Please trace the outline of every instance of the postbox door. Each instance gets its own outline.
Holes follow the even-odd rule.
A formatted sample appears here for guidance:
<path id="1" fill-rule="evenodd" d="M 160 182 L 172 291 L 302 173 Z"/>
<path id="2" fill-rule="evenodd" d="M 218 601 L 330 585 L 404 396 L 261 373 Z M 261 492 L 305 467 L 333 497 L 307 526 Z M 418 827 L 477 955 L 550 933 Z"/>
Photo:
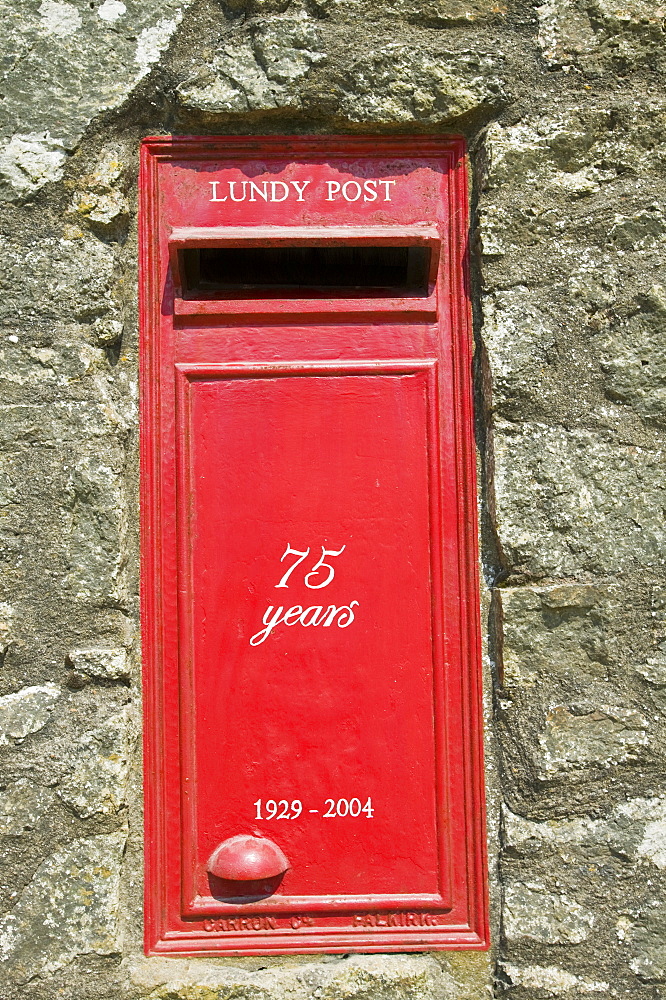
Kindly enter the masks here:
<path id="1" fill-rule="evenodd" d="M 271 365 L 259 368 L 180 366 L 180 439 L 184 444 L 179 512 L 183 552 L 181 614 L 190 620 L 181 633 L 181 660 L 191 671 L 186 691 L 192 694 L 190 825 L 192 900 L 208 898 L 215 888 L 204 865 L 218 843 L 240 833 L 274 838 L 291 862 L 273 906 L 291 897 L 317 897 L 320 908 L 344 895 L 350 901 L 373 896 L 372 906 L 410 904 L 418 899 L 441 908 L 450 906 L 447 831 L 437 799 L 435 662 L 442 656 L 438 553 L 433 551 L 431 518 L 439 518 L 435 362 L 410 364 Z"/>
<path id="2" fill-rule="evenodd" d="M 463 279 L 458 231 L 443 235 L 437 220 L 400 211 L 323 226 L 320 215 L 244 226 L 192 214 L 193 177 L 206 183 L 219 200 L 230 187 L 217 147 L 175 144 L 167 149 L 178 169 L 159 181 L 166 149 L 148 150 L 157 248 L 146 264 L 154 297 L 144 299 L 147 362 L 144 371 L 144 627 L 147 701 L 147 948 L 152 951 L 253 954 L 289 951 L 414 950 L 485 946 L 478 654 L 473 532 L 466 305 L 451 306 L 452 284 Z M 434 181 L 439 198 L 461 171 L 440 169 Z M 264 165 L 275 183 L 290 184 L 294 168 Z M 320 176 L 326 196 L 326 164 L 302 168 Z M 201 150 L 214 153 L 212 170 Z"/>

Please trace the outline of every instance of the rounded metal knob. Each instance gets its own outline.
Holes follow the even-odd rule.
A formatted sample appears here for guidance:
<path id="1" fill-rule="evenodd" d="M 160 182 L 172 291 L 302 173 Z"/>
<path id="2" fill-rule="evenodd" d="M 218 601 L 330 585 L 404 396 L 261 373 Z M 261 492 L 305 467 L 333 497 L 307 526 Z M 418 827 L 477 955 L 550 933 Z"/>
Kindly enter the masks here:
<path id="1" fill-rule="evenodd" d="M 218 878 L 231 881 L 256 881 L 274 878 L 285 873 L 289 867 L 289 862 L 280 848 L 269 839 L 250 835 L 237 835 L 224 841 L 215 848 L 208 861 L 207 869 L 210 874 Z"/>

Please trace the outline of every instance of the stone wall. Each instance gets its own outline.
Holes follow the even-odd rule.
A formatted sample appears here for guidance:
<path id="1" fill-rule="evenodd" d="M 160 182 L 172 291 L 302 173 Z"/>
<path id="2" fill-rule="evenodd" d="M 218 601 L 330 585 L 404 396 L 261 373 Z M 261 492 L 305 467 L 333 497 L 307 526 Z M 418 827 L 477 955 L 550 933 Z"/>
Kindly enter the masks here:
<path id="1" fill-rule="evenodd" d="M 653 0 L 71 0 L 0 0 L 3 25 L 0 100 L 0 376 L 2 383 L 0 510 L 3 570 L 0 603 L 0 994 L 4 1000 L 223 1000 L 454 1000 L 479 1000 L 493 991 L 521 1000 L 608 994 L 650 1000 L 666 996 L 666 800 L 663 783 L 666 730 L 666 606 L 663 430 L 666 423 L 666 46 L 666 4 Z M 140 651 L 138 638 L 136 216 L 137 144 L 142 134 L 164 133 L 457 132 L 470 139 L 481 528 L 488 669 L 489 834 L 495 918 L 492 953 L 199 961 L 144 959 L 141 953 Z"/>

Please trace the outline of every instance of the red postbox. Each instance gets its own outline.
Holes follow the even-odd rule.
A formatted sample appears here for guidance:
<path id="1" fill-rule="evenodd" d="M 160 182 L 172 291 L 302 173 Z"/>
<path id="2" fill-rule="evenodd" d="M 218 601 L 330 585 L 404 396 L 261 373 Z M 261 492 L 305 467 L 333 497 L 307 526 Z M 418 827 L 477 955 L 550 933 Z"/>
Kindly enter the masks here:
<path id="1" fill-rule="evenodd" d="M 145 700 L 146 852 L 146 948 L 149 953 L 258 954 L 484 948 L 487 940 L 480 657 L 466 247 L 466 179 L 463 141 L 415 138 L 326 138 L 155 138 L 143 143 L 141 192 L 142 354 L 142 602 Z"/>

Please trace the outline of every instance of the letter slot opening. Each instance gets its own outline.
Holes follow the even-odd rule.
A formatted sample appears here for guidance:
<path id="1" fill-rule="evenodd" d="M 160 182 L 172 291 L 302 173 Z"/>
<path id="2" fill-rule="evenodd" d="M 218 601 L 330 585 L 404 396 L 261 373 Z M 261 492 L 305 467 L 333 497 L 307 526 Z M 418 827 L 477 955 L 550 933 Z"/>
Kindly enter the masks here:
<path id="1" fill-rule="evenodd" d="M 183 281 L 183 292 L 187 297 L 205 296 L 226 297 L 277 294 L 283 297 L 299 297 L 323 295 L 394 295 L 427 296 L 431 266 L 431 248 L 427 246 L 381 246 L 367 246 L 191 247 L 179 250 L 179 268 Z"/>

